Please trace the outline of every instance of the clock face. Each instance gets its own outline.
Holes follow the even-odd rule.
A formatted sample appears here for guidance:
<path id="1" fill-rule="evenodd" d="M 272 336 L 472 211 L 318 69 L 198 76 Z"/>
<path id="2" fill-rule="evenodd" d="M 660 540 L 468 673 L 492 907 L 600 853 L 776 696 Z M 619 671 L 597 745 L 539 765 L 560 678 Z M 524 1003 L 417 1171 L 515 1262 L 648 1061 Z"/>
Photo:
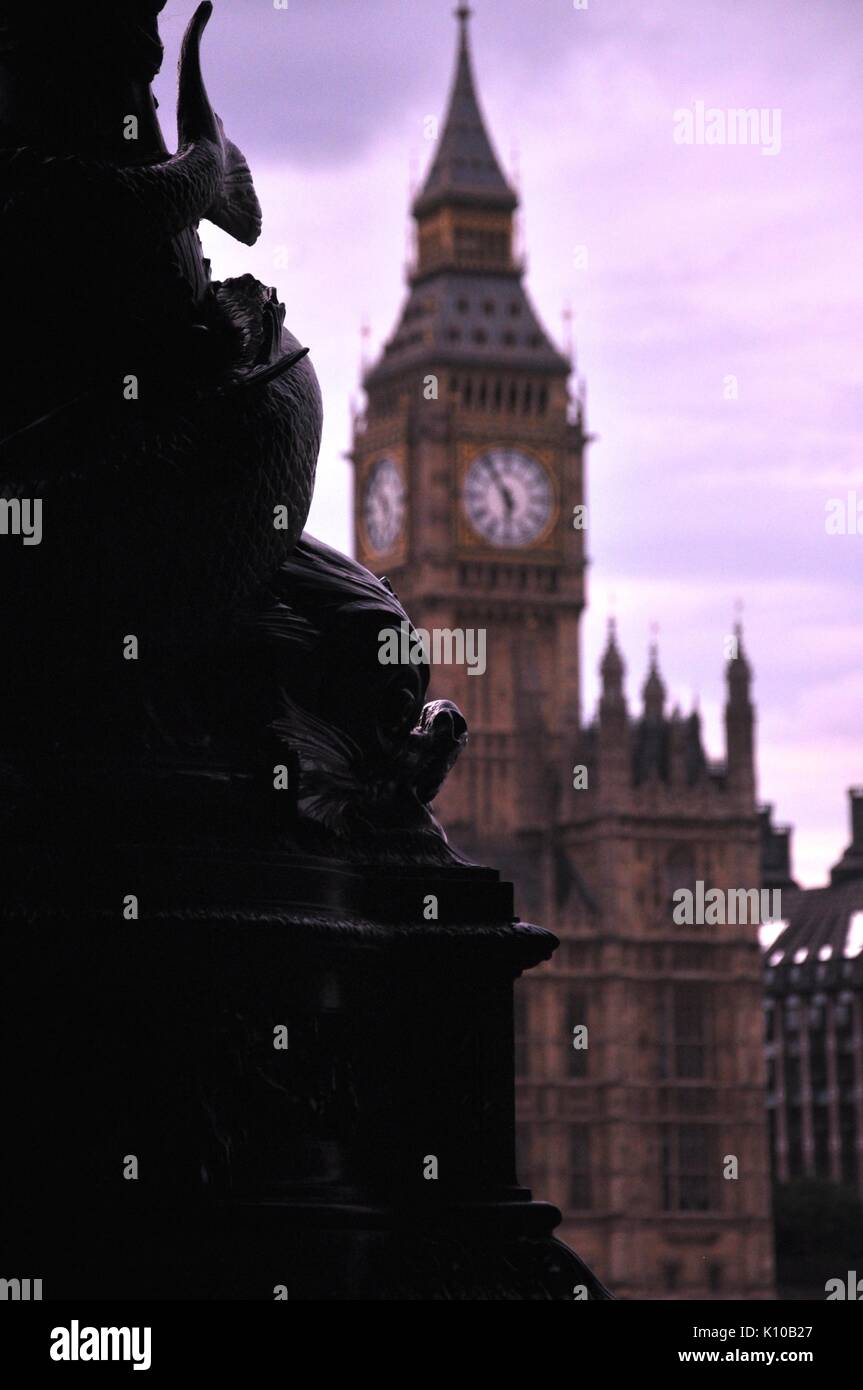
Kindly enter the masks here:
<path id="1" fill-rule="evenodd" d="M 390 458 L 382 458 L 372 466 L 366 485 L 363 509 L 363 516 L 366 532 L 372 548 L 380 554 L 391 550 L 402 533 L 405 515 L 405 485 L 398 465 Z"/>
<path id="2" fill-rule="evenodd" d="M 468 468 L 464 483 L 464 501 L 465 511 L 472 527 L 483 539 L 496 546 L 527 546 L 536 540 L 546 529 L 551 518 L 553 506 L 553 491 L 549 475 L 539 462 L 518 450 L 509 448 L 494 448 L 476 457 Z"/>

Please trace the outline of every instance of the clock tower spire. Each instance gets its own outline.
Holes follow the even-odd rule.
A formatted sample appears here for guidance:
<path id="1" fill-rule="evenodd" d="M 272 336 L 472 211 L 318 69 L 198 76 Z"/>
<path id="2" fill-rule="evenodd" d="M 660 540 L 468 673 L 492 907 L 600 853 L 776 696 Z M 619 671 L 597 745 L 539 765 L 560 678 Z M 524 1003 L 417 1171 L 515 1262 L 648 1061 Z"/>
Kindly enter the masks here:
<path id="1" fill-rule="evenodd" d="M 423 277 L 447 266 L 472 270 L 482 267 L 506 271 L 513 269 L 513 214 L 519 201 L 502 170 L 484 121 L 476 90 L 467 29 L 470 10 L 463 5 L 455 12 L 461 24 L 456 64 L 444 126 L 424 184 L 412 205 L 417 224 L 419 256 L 413 277 Z"/>
<path id="2" fill-rule="evenodd" d="M 417 250 L 399 323 L 364 379 L 368 409 L 357 421 L 354 441 L 356 546 L 359 559 L 376 573 L 386 573 L 420 627 L 452 633 L 453 669 L 432 673 L 433 683 L 461 704 L 470 724 L 470 750 L 437 806 L 456 843 L 478 859 L 498 864 L 529 886 L 536 873 L 535 855 L 526 853 L 531 873 L 519 872 L 517 840 L 522 830 L 534 837 L 554 821 L 554 798 L 539 791 L 555 784 L 575 735 L 579 709 L 578 628 L 584 601 L 584 532 L 572 523 L 583 498 L 582 458 L 586 441 L 578 408 L 569 400 L 570 361 L 551 340 L 527 295 L 523 267 L 514 254 L 513 219 L 519 200 L 500 164 L 480 105 L 468 30 L 469 8 L 459 5 L 456 61 L 446 112 L 426 175 L 413 202 Z M 543 750 L 530 775 L 537 794 L 526 794 L 523 765 L 527 747 Z M 460 652 L 478 651 L 483 643 L 484 666 L 457 659 Z"/>

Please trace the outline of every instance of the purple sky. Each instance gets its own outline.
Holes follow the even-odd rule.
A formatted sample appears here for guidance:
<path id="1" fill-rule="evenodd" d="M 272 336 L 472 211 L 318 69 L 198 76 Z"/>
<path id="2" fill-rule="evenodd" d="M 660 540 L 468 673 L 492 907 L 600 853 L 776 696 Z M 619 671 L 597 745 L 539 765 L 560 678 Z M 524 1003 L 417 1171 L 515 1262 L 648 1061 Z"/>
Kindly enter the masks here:
<path id="1" fill-rule="evenodd" d="M 794 860 L 802 883 L 820 883 L 848 839 L 845 788 L 863 781 L 863 614 L 860 601 L 863 535 L 826 535 L 825 504 L 855 488 L 863 503 L 860 235 L 863 198 L 863 2 L 845 0 L 590 0 L 586 11 L 567 0 L 475 0 L 472 48 L 487 118 L 506 168 L 518 150 L 530 292 L 551 333 L 560 339 L 562 305 L 572 302 L 579 371 L 587 381 L 590 428 L 600 437 L 588 456 L 590 583 L 584 640 L 586 710 L 595 706 L 597 661 L 610 608 L 617 616 L 633 701 L 643 680 L 650 622 L 659 622 L 661 663 L 672 703 L 700 699 L 710 756 L 721 756 L 722 647 L 741 598 L 759 713 L 759 794 L 795 825 Z M 327 421 L 309 530 L 341 548 L 350 548 L 349 398 L 357 393 L 361 321 L 369 319 L 372 355 L 392 329 L 402 295 L 409 180 L 424 170 L 434 147 L 423 135 L 426 116 L 442 116 L 454 58 L 453 0 L 291 0 L 284 11 L 268 0 L 218 0 L 203 52 L 210 95 L 253 167 L 265 217 L 263 238 L 250 252 L 205 223 L 201 233 L 217 276 L 251 272 L 280 290 L 291 329 L 310 346 L 323 389 Z M 675 144 L 673 112 L 699 102 L 713 108 L 780 108 L 782 149 L 772 158 L 754 146 Z M 158 89 L 169 139 L 177 45 L 194 1 L 169 0 L 161 24 L 168 55 Z M 737 377 L 738 399 L 725 399 L 725 378 Z M 587 248 L 587 268 L 576 265 L 577 247 Z"/>

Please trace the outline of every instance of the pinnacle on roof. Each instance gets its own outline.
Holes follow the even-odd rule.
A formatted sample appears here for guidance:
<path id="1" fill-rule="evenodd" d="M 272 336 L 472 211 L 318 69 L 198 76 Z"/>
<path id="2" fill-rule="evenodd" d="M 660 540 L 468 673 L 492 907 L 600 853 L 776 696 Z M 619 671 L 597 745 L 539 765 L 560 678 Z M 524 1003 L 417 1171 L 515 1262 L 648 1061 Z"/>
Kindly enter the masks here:
<path id="1" fill-rule="evenodd" d="M 608 620 L 607 638 L 606 645 L 601 661 L 600 670 L 605 690 L 617 689 L 621 687 L 625 667 L 616 641 L 616 622 L 613 617 Z"/>
<path id="2" fill-rule="evenodd" d="M 743 694 L 747 691 L 751 677 L 751 668 L 743 647 L 743 629 L 741 621 L 736 621 L 734 629 L 735 649 L 728 662 L 726 672 L 728 683 L 731 690 L 739 694 Z"/>
<path id="3" fill-rule="evenodd" d="M 471 12 L 466 5 L 460 5 L 455 13 L 460 25 L 459 46 L 455 73 L 450 93 L 447 115 L 434 158 L 422 189 L 414 203 L 415 216 L 429 212 L 441 204 L 465 202 L 512 210 L 518 201 L 502 170 L 486 128 L 476 91 L 468 37 L 468 20 Z"/>
<path id="4" fill-rule="evenodd" d="M 666 692 L 658 667 L 658 646 L 655 641 L 650 644 L 649 654 L 650 664 L 649 671 L 642 690 L 645 718 L 656 720 L 661 720 L 663 715 Z"/>

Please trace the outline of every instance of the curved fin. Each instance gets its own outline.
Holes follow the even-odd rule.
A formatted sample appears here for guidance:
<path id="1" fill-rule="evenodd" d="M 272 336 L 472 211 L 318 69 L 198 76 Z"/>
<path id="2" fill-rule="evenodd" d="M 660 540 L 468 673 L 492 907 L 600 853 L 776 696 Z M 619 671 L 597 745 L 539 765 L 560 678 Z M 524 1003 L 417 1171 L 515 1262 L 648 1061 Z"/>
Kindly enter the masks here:
<path id="1" fill-rule="evenodd" d="M 251 246 L 258 240 L 262 227 L 262 212 L 248 164 L 238 147 L 225 137 L 225 174 L 219 194 L 205 214 L 205 218 L 242 243 Z"/>

